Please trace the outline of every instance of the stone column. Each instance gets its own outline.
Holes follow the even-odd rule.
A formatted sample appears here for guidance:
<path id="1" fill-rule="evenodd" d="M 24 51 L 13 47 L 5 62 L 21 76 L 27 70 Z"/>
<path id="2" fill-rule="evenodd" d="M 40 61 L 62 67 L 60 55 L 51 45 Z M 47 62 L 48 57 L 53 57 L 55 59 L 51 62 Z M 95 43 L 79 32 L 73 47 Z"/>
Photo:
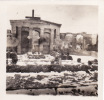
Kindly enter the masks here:
<path id="1" fill-rule="evenodd" d="M 81 49 L 85 50 L 86 48 L 86 41 L 84 37 L 83 38 L 83 48 Z"/>
<path id="2" fill-rule="evenodd" d="M 40 38 L 44 36 L 44 28 L 40 28 Z M 42 52 L 43 50 L 43 44 L 41 44 L 43 43 L 39 44 L 39 51 Z"/>
<path id="3" fill-rule="evenodd" d="M 18 34 L 17 32 L 18 36 L 19 44 L 17 47 L 17 53 L 20 54 L 21 54 L 21 27 L 18 27 Z"/>
<path id="4" fill-rule="evenodd" d="M 12 25 L 12 29 L 11 32 L 12 34 L 16 34 L 16 26 L 14 25 Z"/>
<path id="5" fill-rule="evenodd" d="M 33 46 L 32 39 L 32 30 L 34 29 L 30 28 L 29 29 L 29 51 L 32 51 Z"/>
<path id="6" fill-rule="evenodd" d="M 60 39 L 60 29 L 58 28 L 56 28 L 56 38 L 58 36 Z"/>
<path id="7" fill-rule="evenodd" d="M 53 50 L 54 38 L 54 29 L 51 29 L 51 35 L 50 39 L 51 37 L 50 49 L 51 50 Z"/>
<path id="8" fill-rule="evenodd" d="M 75 45 L 76 39 L 74 35 L 73 34 L 72 41 L 72 49 L 74 50 L 75 49 Z"/>

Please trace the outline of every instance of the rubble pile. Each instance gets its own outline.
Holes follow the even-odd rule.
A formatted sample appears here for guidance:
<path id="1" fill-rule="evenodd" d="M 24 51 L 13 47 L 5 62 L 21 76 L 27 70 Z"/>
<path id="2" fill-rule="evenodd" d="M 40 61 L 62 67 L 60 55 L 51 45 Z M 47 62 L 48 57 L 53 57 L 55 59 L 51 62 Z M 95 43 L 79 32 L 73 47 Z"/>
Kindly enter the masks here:
<path id="1" fill-rule="evenodd" d="M 94 71 L 90 74 L 89 74 L 84 71 L 72 72 L 66 71 L 64 71 L 60 73 L 56 72 L 44 73 L 42 72 L 37 74 L 33 73 L 35 74 L 26 74 L 22 75 L 18 74 L 15 74 L 11 76 L 7 76 L 6 85 L 7 83 L 7 91 L 11 90 L 26 89 L 44 89 L 49 88 L 51 89 L 56 87 L 57 89 L 57 93 L 60 94 L 62 93 L 60 92 L 65 92 L 70 93 L 68 92 L 75 94 L 73 93 L 77 90 L 80 89 L 82 92 L 84 89 L 84 95 L 87 95 L 87 92 L 91 93 L 92 91 L 96 96 L 97 94 L 97 88 L 96 90 L 97 84 L 97 71 Z M 74 90 L 72 89 L 75 89 L 75 91 Z M 80 95 L 82 95 L 81 93 Z"/>

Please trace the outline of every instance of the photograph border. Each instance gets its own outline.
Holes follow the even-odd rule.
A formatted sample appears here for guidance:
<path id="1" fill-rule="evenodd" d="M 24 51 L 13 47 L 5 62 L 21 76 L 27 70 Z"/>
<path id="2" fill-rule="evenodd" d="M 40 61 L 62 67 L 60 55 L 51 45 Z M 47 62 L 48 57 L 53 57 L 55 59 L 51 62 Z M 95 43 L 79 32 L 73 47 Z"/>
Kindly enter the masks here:
<path id="1" fill-rule="evenodd" d="M 0 26 L 1 30 L 0 31 L 1 35 L 0 40 L 1 45 L 0 49 L 1 53 L 0 58 L 1 63 L 0 66 L 0 75 L 1 73 L 0 78 L 1 79 L 0 86 L 0 98 L 4 98 L 1 100 L 13 100 L 14 98 L 18 100 L 19 99 L 21 100 L 22 98 L 26 100 L 31 99 L 31 100 L 36 99 L 41 99 L 39 100 L 43 99 L 50 100 L 57 99 L 64 100 L 62 99 L 70 100 L 68 99 L 73 100 L 73 99 L 75 100 L 79 99 L 80 100 L 88 100 L 86 99 L 93 100 L 102 100 L 103 98 L 103 69 L 104 63 L 103 65 L 104 57 L 104 52 L 103 54 L 104 46 L 103 47 L 104 41 L 103 37 L 104 33 L 104 6 L 103 8 L 104 2 L 101 0 L 98 3 L 98 0 L 96 0 L 96 3 L 94 0 L 90 1 L 84 0 L 83 2 L 82 0 L 76 1 L 71 1 L 65 0 L 67 1 L 63 0 L 61 3 L 60 0 L 55 1 L 51 0 L 50 2 L 47 0 L 48 1 L 39 2 L 41 1 L 34 2 L 36 1 L 30 1 L 26 0 L 28 1 L 6 1 L 4 2 L 0 1 L 0 13 L 1 11 L 0 20 L 0 24 L 1 22 Z M 73 97 L 75 96 L 38 96 L 40 97 L 35 96 L 35 97 L 23 95 L 10 95 L 6 94 L 6 66 L 5 68 L 6 64 L 6 60 L 5 62 L 6 56 L 6 30 L 7 32 L 6 27 L 6 22 L 7 22 L 6 20 L 7 12 L 6 12 L 8 4 L 9 5 L 30 5 L 33 4 L 31 5 L 35 4 L 39 4 L 41 5 L 48 4 L 55 5 L 53 4 L 59 5 L 57 4 L 70 5 L 97 5 L 99 7 L 99 11 L 98 16 L 99 14 L 99 20 L 98 18 L 99 23 L 98 30 L 99 28 L 98 47 L 98 62 L 99 60 L 98 66 L 102 66 L 100 67 L 98 67 L 98 97 L 83 97 L 79 96 Z"/>

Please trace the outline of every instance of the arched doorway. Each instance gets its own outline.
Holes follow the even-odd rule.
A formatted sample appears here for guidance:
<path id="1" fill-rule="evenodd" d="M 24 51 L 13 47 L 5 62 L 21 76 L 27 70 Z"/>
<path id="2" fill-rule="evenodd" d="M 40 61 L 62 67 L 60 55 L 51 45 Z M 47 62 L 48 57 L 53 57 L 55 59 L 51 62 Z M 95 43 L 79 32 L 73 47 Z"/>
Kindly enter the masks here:
<path id="1" fill-rule="evenodd" d="M 43 44 L 43 52 L 44 54 L 48 54 L 50 51 L 50 33 L 49 32 L 45 32 L 44 34 L 45 42 Z"/>
<path id="2" fill-rule="evenodd" d="M 76 36 L 76 49 L 80 50 L 83 49 L 83 43 L 84 39 L 83 35 L 80 35 L 80 34 Z"/>
<path id="3" fill-rule="evenodd" d="M 39 52 L 39 44 L 40 32 L 36 30 L 33 30 L 32 35 L 32 48 L 35 52 Z"/>
<path id="4" fill-rule="evenodd" d="M 21 53 L 23 54 L 28 52 L 29 50 L 29 39 L 27 37 L 29 36 L 29 32 L 27 31 L 22 31 L 21 34 Z"/>

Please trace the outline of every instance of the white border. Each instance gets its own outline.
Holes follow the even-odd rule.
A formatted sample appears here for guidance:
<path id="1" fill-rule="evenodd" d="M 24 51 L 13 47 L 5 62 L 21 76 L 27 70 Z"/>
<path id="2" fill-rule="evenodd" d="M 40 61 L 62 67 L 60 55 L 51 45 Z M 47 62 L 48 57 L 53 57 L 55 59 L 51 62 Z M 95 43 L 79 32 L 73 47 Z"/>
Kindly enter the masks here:
<path id="1" fill-rule="evenodd" d="M 103 57 L 104 53 L 103 54 L 104 47 L 103 45 L 104 41 L 103 37 L 104 31 L 104 2 L 101 0 L 97 1 L 99 0 L 78 0 L 80 1 L 76 0 L 72 1 L 73 0 L 47 0 L 43 1 L 37 0 L 33 1 L 33 0 L 30 1 L 28 0 L 24 1 L 0 1 L 0 35 L 1 33 L 0 38 L 0 99 L 3 100 L 17 100 L 21 99 L 30 100 L 28 99 L 32 100 L 37 99 L 42 100 L 40 99 L 49 100 L 57 99 L 64 100 L 62 99 L 69 100 L 79 100 L 77 99 L 82 100 L 102 100 L 103 98 L 103 69 L 104 55 Z M 57 4 L 68 5 L 95 5 L 99 6 L 99 44 L 98 48 L 99 52 L 98 56 L 99 62 L 99 67 L 98 71 L 99 69 L 98 76 L 99 74 L 98 80 L 99 78 L 98 85 L 99 83 L 98 87 L 99 85 L 98 91 L 99 89 L 98 97 L 90 97 L 68 96 L 36 96 L 20 95 L 7 95 L 5 90 L 6 88 L 6 66 L 5 68 L 6 64 L 5 60 L 6 58 L 6 47 L 5 49 L 6 45 L 6 17 L 7 15 L 6 10 L 8 5 L 29 5 L 31 4 L 55 4 L 59 5 Z"/>

